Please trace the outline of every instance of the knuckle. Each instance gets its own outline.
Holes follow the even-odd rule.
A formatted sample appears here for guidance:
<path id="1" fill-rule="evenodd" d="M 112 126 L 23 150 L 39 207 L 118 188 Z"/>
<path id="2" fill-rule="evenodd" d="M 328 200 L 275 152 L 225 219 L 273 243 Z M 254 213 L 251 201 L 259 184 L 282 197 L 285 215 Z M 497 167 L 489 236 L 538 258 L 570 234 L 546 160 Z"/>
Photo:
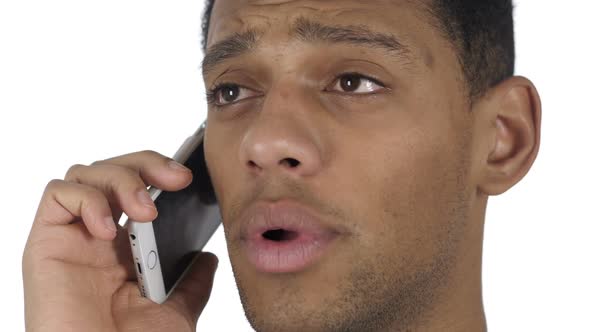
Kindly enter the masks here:
<path id="1" fill-rule="evenodd" d="M 67 171 L 64 178 L 66 180 L 76 180 L 78 177 L 80 173 L 83 168 L 88 167 L 81 164 L 74 164 L 76 165 L 72 165 Z"/>
<path id="2" fill-rule="evenodd" d="M 136 188 L 145 187 L 145 186 L 139 175 L 137 171 L 126 167 L 115 165 L 108 165 L 108 170 L 111 176 L 104 178 L 105 183 L 104 187 L 109 188 L 113 191 L 118 192 L 125 191 L 128 187 Z"/>
<path id="3" fill-rule="evenodd" d="M 127 167 L 115 165 L 109 165 L 109 167 L 113 173 L 117 178 L 117 181 L 114 181 L 115 184 L 121 184 L 126 183 L 130 181 L 132 182 L 136 182 L 141 181 L 138 172 L 133 169 Z"/>
<path id="4" fill-rule="evenodd" d="M 100 200 L 102 195 L 101 192 L 93 187 L 86 187 L 82 188 L 81 187 L 82 191 L 79 196 L 84 200 L 92 201 L 96 200 Z"/>
<path id="5" fill-rule="evenodd" d="M 101 203 L 106 200 L 105 196 L 102 192 L 95 188 L 91 187 L 86 187 L 85 189 L 84 187 L 84 192 L 82 193 L 81 198 L 89 203 Z"/>
<path id="6" fill-rule="evenodd" d="M 48 183 L 46 187 L 49 188 L 54 188 L 54 187 L 62 185 L 65 181 L 60 179 L 51 179 Z"/>
<path id="7" fill-rule="evenodd" d="M 139 151 L 138 154 L 149 155 L 155 155 L 158 153 L 153 150 L 147 149 L 145 150 Z"/>
<path id="8" fill-rule="evenodd" d="M 64 180 L 58 179 L 53 179 L 49 181 L 45 188 L 45 193 L 48 193 L 53 191 L 62 186 L 65 182 Z"/>
<path id="9" fill-rule="evenodd" d="M 88 189 L 79 197 L 79 201 L 76 203 L 80 205 L 78 208 L 81 214 L 90 213 L 90 211 L 101 211 L 109 207 L 108 199 L 103 193 L 97 190 L 92 189 Z"/>
<path id="10" fill-rule="evenodd" d="M 137 154 L 140 155 L 147 157 L 145 158 L 154 159 L 160 159 L 164 157 L 159 153 L 153 150 L 144 150 L 142 151 L 141 151 Z"/>
<path id="11" fill-rule="evenodd" d="M 105 160 L 98 160 L 93 162 L 89 165 L 91 166 L 95 166 L 102 165 L 105 163 Z"/>
<path id="12" fill-rule="evenodd" d="M 120 166 L 116 166 L 116 167 L 121 173 L 123 175 L 130 178 L 134 178 L 134 179 L 138 178 L 138 172 L 135 170 L 131 168 Z"/>
<path id="13" fill-rule="evenodd" d="M 95 169 L 103 171 L 105 174 L 105 180 L 113 178 L 117 180 L 121 177 L 135 176 L 136 171 L 130 168 L 123 165 L 101 161 L 102 162 L 97 162 L 91 166 Z"/>

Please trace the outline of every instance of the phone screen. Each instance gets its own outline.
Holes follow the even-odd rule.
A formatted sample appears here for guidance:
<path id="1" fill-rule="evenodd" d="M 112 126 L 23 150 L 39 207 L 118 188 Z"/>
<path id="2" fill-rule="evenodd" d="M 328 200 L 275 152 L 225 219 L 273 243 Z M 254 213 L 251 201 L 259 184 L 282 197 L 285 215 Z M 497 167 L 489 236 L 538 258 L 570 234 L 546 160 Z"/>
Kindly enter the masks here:
<path id="1" fill-rule="evenodd" d="M 197 253 L 201 251 L 220 224 L 221 220 L 216 198 L 206 166 L 202 141 L 184 164 L 193 171 L 193 181 L 189 186 L 182 190 L 175 192 L 169 192 L 163 191 L 155 200 L 155 204 L 158 210 L 158 217 L 153 221 L 153 226 L 166 294 L 170 292 L 183 273 L 188 267 Z"/>

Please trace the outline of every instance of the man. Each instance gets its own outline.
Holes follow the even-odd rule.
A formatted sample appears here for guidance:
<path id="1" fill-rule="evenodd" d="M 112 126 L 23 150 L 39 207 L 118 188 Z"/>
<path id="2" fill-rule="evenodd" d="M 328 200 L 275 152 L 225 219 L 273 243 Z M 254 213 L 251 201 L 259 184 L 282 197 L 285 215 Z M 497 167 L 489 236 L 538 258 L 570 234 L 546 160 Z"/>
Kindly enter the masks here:
<path id="1" fill-rule="evenodd" d="M 206 55 L 202 66 L 209 104 L 205 146 L 206 161 L 220 205 L 230 258 L 246 314 L 254 329 L 261 331 L 486 331 L 481 292 L 481 260 L 486 198 L 506 191 L 526 175 L 539 150 L 541 106 L 536 88 L 526 78 L 513 76 L 514 59 L 512 8 L 510 1 L 296 0 L 220 0 L 207 4 L 204 28 Z M 64 180 L 51 180 L 41 201 L 23 258 L 27 329 L 34 331 L 192 331 L 209 295 L 217 259 L 211 254 L 201 255 L 191 273 L 163 306 L 141 298 L 135 284 L 125 231 L 114 224 L 123 211 L 136 220 L 151 222 L 157 213 L 145 190 L 147 184 L 167 190 L 180 190 L 192 180 L 190 172 L 155 152 L 139 152 L 69 169 Z"/>

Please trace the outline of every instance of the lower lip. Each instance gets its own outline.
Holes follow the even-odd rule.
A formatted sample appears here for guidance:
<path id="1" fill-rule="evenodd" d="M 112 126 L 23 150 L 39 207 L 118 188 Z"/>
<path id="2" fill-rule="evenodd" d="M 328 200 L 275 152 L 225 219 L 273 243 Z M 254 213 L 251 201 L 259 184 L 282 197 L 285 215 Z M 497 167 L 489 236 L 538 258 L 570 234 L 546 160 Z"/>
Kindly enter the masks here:
<path id="1" fill-rule="evenodd" d="M 327 249 L 336 236 L 336 234 L 325 234 L 318 236 L 299 233 L 295 239 L 280 241 L 274 241 L 264 238 L 261 234 L 252 239 L 248 239 L 245 244 L 247 257 L 259 272 L 275 273 L 291 273 L 301 271 L 308 267 L 318 260 Z"/>

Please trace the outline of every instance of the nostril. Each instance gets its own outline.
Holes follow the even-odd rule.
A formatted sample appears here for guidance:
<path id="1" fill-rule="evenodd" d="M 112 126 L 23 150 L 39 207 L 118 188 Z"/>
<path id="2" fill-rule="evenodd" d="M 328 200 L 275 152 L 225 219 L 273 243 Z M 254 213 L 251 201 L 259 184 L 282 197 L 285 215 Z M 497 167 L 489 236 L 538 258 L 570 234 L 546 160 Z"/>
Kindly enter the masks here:
<path id="1" fill-rule="evenodd" d="M 293 158 L 286 158 L 282 161 L 285 162 L 291 167 L 297 167 L 300 163 L 299 161 Z"/>

